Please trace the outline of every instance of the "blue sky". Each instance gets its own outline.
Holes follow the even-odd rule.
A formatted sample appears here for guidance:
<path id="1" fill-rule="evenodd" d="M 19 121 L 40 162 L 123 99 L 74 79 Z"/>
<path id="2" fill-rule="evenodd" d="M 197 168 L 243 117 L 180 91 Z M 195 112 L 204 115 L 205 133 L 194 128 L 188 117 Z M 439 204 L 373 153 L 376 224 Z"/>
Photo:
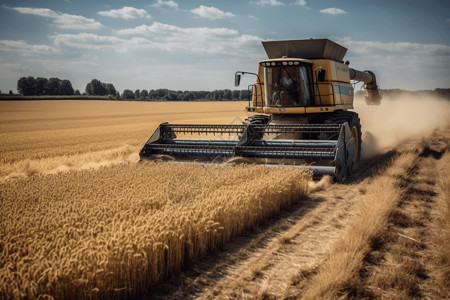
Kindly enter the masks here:
<path id="1" fill-rule="evenodd" d="M 16 90 L 17 80 L 23 76 L 57 77 L 70 80 L 75 88 L 83 92 L 87 83 L 95 77 L 105 83 L 113 83 L 118 90 L 167 88 L 178 90 L 195 90 L 234 89 L 234 71 L 256 71 L 258 61 L 266 58 L 260 40 L 328 38 L 349 48 L 345 58 L 352 68 L 375 71 L 381 88 L 399 88 L 412 90 L 442 88 L 450 88 L 450 0 L 407 1 L 371 0 L 221 0 L 80 1 L 68 0 L 52 1 L 0 0 L 0 91 Z M 248 76 L 243 82 L 243 87 L 255 79 Z"/>

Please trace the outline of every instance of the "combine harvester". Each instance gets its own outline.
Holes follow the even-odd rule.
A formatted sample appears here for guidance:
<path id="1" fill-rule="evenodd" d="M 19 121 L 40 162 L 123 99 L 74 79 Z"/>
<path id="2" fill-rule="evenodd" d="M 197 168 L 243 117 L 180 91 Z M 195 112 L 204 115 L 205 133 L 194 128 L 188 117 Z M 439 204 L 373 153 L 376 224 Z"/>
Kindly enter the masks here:
<path id="1" fill-rule="evenodd" d="M 348 67 L 349 63 L 342 61 L 347 49 L 340 45 L 327 39 L 311 39 L 307 40 L 272 41 L 262 42 L 269 59 L 260 62 L 257 73 L 236 71 L 235 85 L 239 87 L 241 75 L 251 74 L 256 76 L 256 83 L 249 87 L 252 92 L 247 111 L 254 114 L 238 125 L 183 125 L 164 123 L 157 128 L 140 152 L 141 159 L 151 159 L 168 156 L 183 161 L 206 162 L 223 162 L 233 158 L 244 158 L 249 161 L 269 165 L 288 165 L 294 167 L 308 167 L 316 174 L 331 174 L 339 181 L 352 172 L 361 156 L 361 127 L 358 114 L 347 110 L 353 109 L 354 90 L 349 80 L 364 82 L 367 92 L 366 103 L 370 105 L 379 105 L 381 100 L 378 91 L 375 74 L 369 71 L 359 71 Z"/>

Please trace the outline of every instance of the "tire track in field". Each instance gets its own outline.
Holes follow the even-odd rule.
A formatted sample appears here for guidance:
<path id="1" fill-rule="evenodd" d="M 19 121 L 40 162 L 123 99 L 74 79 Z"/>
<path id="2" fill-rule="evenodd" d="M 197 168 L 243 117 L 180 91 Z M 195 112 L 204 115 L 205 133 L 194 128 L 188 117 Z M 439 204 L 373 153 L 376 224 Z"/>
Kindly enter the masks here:
<path id="1" fill-rule="evenodd" d="M 278 216 L 256 227 L 249 236 L 239 238 L 225 246 L 223 250 L 190 267 L 177 277 L 151 289 L 146 296 L 158 299 L 207 299 L 216 298 L 220 299 L 235 298 L 283 298 L 293 283 L 300 291 L 309 277 L 314 275 L 314 270 L 318 268 L 351 219 L 364 195 L 371 178 L 380 165 L 388 166 L 395 152 L 389 152 L 363 162 L 364 173 L 359 172 L 349 178 L 347 184 L 334 184 L 323 189 L 309 194 L 307 198 L 293 204 L 288 211 L 281 212 Z"/>
<path id="2" fill-rule="evenodd" d="M 293 226 L 273 238 L 265 248 L 261 249 L 250 258 L 232 270 L 229 275 L 215 283 L 215 287 L 195 296 L 201 299 L 220 298 L 238 298 L 281 299 L 289 296 L 293 290 L 302 290 L 309 280 L 314 274 L 316 269 L 323 263 L 334 244 L 341 236 L 357 211 L 362 201 L 371 178 L 381 164 L 386 167 L 392 163 L 391 157 L 396 153 L 391 151 L 385 154 L 375 157 L 362 163 L 366 167 L 364 173 L 359 172 L 347 179 L 348 184 L 334 184 L 321 191 L 310 194 L 307 199 L 312 202 L 321 201 L 320 205 L 306 215 Z M 361 181 L 363 177 L 370 179 Z"/>
<path id="3" fill-rule="evenodd" d="M 434 199 L 434 180 L 426 179 L 431 177 L 438 163 L 433 156 L 437 153 L 427 150 L 419 152 L 420 139 L 411 139 L 394 150 L 362 163 L 361 169 L 349 178 L 346 184 L 334 184 L 321 191 L 311 193 L 307 198 L 293 205 L 288 212 L 283 212 L 275 218 L 255 228 L 252 234 L 228 245 L 221 251 L 192 267 L 178 279 L 173 280 L 149 294 L 158 299 L 247 299 L 279 299 L 288 298 L 292 295 L 301 295 L 319 268 L 326 260 L 328 254 L 352 220 L 359 209 L 359 205 L 375 175 L 380 174 L 379 167 L 386 168 L 392 164 L 392 158 L 396 155 L 416 153 L 417 158 L 411 162 L 405 181 L 411 180 L 409 194 L 425 194 Z M 424 271 L 420 268 L 415 268 L 419 280 L 422 272 L 432 279 L 433 255 L 429 250 L 424 252 L 420 258 L 424 263 Z M 425 201 L 425 206 L 413 201 L 408 207 L 423 209 L 416 213 L 418 217 L 425 218 L 422 223 L 430 222 L 427 217 L 433 215 L 433 204 Z M 433 300 L 433 280 L 427 278 L 418 284 L 420 291 L 417 295 L 429 296 Z M 397 232 L 397 241 L 416 239 L 410 232 Z M 377 253 L 371 250 L 365 262 L 366 266 L 371 256 Z M 425 250 L 432 247 L 424 239 Z M 362 286 L 367 287 L 371 281 L 369 277 Z M 402 251 L 412 246 L 403 243 Z M 365 272 L 361 269 L 361 276 L 365 276 L 372 271 Z M 391 219 L 395 218 L 398 209 L 391 214 Z M 402 200 L 400 205 L 407 206 L 406 202 Z M 360 293 L 355 295 L 364 298 L 364 294 Z M 378 298 L 390 295 L 377 295 Z M 417 185 L 420 181 L 424 186 Z M 408 187 L 402 187 L 408 192 Z M 417 252 L 417 246 L 412 245 Z"/>
<path id="4" fill-rule="evenodd" d="M 227 245 L 225 251 L 217 254 L 196 265 L 187 272 L 196 273 L 190 275 L 182 274 L 178 280 L 174 280 L 158 287 L 158 292 L 150 294 L 153 298 L 168 299 L 188 298 L 192 299 L 231 298 L 252 298 L 262 291 L 276 298 L 282 297 L 285 288 L 300 270 L 309 270 L 320 264 L 333 244 L 339 237 L 355 211 L 355 205 L 364 193 L 364 189 L 358 189 L 355 185 L 335 184 L 323 190 L 312 193 L 306 198 L 293 205 L 289 211 L 284 211 L 274 220 L 269 220 L 269 224 L 263 224 L 255 230 L 255 234 L 238 240 Z"/>
<path id="5" fill-rule="evenodd" d="M 399 203 L 389 216 L 388 225 L 383 236 L 373 241 L 371 250 L 366 256 L 360 274 L 359 282 L 350 291 L 350 297 L 378 299 L 386 298 L 409 299 L 445 299 L 450 293 L 449 287 L 443 286 L 438 277 L 437 271 L 440 267 L 436 258 L 438 256 L 440 227 L 438 223 L 439 209 L 445 208 L 445 204 L 438 194 L 437 180 L 443 168 L 448 167 L 440 164 L 440 158 L 448 148 L 448 141 L 437 140 L 432 146 L 442 149 L 439 151 L 433 150 L 427 144 L 412 162 L 405 175 L 397 178 L 397 184 L 403 192 Z"/>
<path id="6" fill-rule="evenodd" d="M 352 186 L 345 186 L 334 184 L 330 190 L 310 194 L 310 201 L 327 198 L 317 209 L 309 214 L 286 233 L 276 237 L 268 246 L 235 271 L 230 282 L 226 278 L 222 292 L 218 293 L 221 283 L 217 284 L 214 291 L 217 295 L 234 298 L 244 298 L 259 295 L 263 297 L 270 297 L 281 298 L 285 290 L 292 280 L 299 272 L 313 270 L 322 262 L 329 250 L 340 236 L 346 225 L 353 215 L 355 204 L 360 198 L 360 192 Z M 208 299 L 213 295 L 207 294 L 199 298 Z M 287 240 L 283 240 L 286 235 L 293 236 Z M 235 275 L 242 274 L 234 279 Z M 228 289 L 229 285 L 234 289 Z"/>

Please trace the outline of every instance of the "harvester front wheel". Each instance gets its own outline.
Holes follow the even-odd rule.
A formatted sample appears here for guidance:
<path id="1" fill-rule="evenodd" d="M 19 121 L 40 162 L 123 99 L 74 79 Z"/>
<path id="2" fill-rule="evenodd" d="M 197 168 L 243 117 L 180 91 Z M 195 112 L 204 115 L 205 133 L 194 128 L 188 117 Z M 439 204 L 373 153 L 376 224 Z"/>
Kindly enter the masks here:
<path id="1" fill-rule="evenodd" d="M 270 121 L 270 116 L 266 115 L 254 115 L 244 119 L 246 120 L 242 123 L 245 125 L 252 124 L 265 125 L 269 123 Z"/>
<path id="2" fill-rule="evenodd" d="M 244 120 L 243 125 L 255 124 L 256 125 L 265 125 L 269 124 L 270 120 L 270 116 L 266 115 L 253 115 L 249 117 Z M 264 132 L 260 132 L 262 133 L 258 133 L 257 139 L 262 139 Z"/>
<path id="3" fill-rule="evenodd" d="M 351 158 L 353 163 L 352 164 L 353 168 L 360 159 L 361 155 L 361 128 L 360 119 L 357 113 L 348 111 L 336 111 L 325 119 L 323 123 L 328 124 L 341 124 L 347 122 L 351 131 L 352 136 L 355 141 L 355 155 Z M 326 139 L 326 137 L 321 137 L 322 139 Z"/>

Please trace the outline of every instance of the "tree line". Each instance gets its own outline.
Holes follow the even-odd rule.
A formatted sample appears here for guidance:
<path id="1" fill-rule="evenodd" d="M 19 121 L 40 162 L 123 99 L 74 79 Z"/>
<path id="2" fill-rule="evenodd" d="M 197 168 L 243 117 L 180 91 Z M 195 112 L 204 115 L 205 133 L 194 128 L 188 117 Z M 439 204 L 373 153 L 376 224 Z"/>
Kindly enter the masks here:
<path id="1" fill-rule="evenodd" d="M 17 89 L 20 94 L 26 96 L 32 96 L 55 95 L 73 95 L 77 93 L 74 90 L 70 81 L 66 79 L 52 78 L 46 79 L 48 78 L 39 77 L 35 78 L 31 76 L 20 78 L 17 83 Z M 77 94 L 80 94 L 79 90 Z"/>
<path id="2" fill-rule="evenodd" d="M 17 91 L 24 96 L 43 96 L 47 95 L 56 96 L 84 95 L 95 96 L 107 96 L 111 99 L 124 100 L 163 101 L 194 101 L 198 100 L 221 101 L 248 100 L 250 95 L 249 90 L 231 90 L 227 89 L 223 90 L 205 91 L 187 91 L 164 89 L 152 89 L 148 90 L 144 89 L 138 89 L 134 91 L 126 89 L 121 93 L 115 89 L 114 85 L 110 83 L 104 83 L 97 79 L 93 79 L 87 84 L 83 93 L 78 90 L 74 90 L 70 81 L 66 79 L 61 79 L 54 77 L 49 79 L 41 77 L 34 78 L 30 76 L 20 78 L 17 83 Z M 400 94 L 429 95 L 447 99 L 450 100 L 450 89 L 442 89 L 438 88 L 434 90 L 412 91 L 407 91 L 398 89 L 380 90 L 380 95 L 391 96 L 395 96 Z M 355 93 L 356 96 L 363 96 L 366 92 L 361 90 Z M 13 91 L 9 91 L 9 95 L 13 95 Z"/>
<path id="3" fill-rule="evenodd" d="M 147 89 L 133 91 L 126 88 L 121 96 L 122 99 L 129 100 L 153 100 L 176 101 L 194 101 L 199 100 L 222 101 L 227 101 L 248 100 L 249 96 L 249 90 L 231 90 L 227 89 L 223 90 L 205 91 L 184 91 L 178 90 L 178 91 L 167 89 L 152 89 L 148 91 Z"/>
<path id="4" fill-rule="evenodd" d="M 92 79 L 86 86 L 83 95 L 96 96 L 108 96 L 112 99 L 125 100 L 182 101 L 188 101 L 205 100 L 216 101 L 249 100 L 249 90 L 231 90 L 227 89 L 223 90 L 205 91 L 187 91 L 164 89 L 153 89 L 149 90 L 143 89 L 138 89 L 134 91 L 129 89 L 125 89 L 122 94 L 116 90 L 113 84 L 109 83 L 104 83 L 97 79 Z M 79 90 L 74 90 L 70 81 L 66 79 L 62 80 L 58 78 L 48 78 L 39 77 L 35 78 L 31 76 L 20 78 L 17 83 L 17 89 L 20 94 L 26 96 L 63 95 L 81 95 Z"/>

